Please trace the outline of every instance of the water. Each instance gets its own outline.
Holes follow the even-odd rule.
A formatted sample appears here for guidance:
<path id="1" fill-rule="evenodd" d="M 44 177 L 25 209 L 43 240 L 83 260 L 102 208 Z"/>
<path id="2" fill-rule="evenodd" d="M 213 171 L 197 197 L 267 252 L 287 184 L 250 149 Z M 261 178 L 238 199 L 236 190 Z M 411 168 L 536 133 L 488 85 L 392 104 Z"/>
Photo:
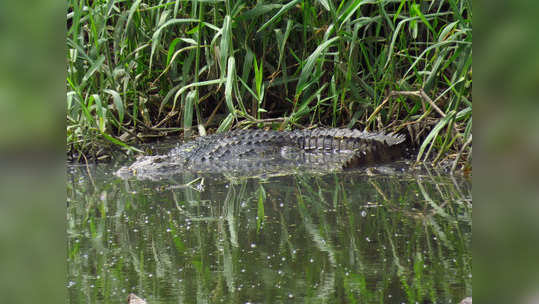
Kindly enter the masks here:
<path id="1" fill-rule="evenodd" d="M 399 173 L 393 170 L 346 172 L 342 173 L 278 176 L 262 178 L 244 178 L 209 175 L 185 175 L 158 182 L 120 179 L 113 175 L 116 166 L 68 166 L 67 236 L 67 286 L 69 303 L 125 303 L 129 293 L 134 293 L 151 303 L 457 303 L 472 292 L 472 257 L 471 252 L 472 202 L 470 181 L 427 170 Z"/>

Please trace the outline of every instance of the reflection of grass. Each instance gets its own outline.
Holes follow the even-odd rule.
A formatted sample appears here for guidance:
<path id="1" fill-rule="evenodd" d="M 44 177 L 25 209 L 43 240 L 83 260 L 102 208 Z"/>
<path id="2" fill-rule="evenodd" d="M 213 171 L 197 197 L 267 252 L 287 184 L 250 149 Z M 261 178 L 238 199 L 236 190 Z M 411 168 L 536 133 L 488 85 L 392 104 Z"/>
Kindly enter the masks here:
<path id="1" fill-rule="evenodd" d="M 69 288 L 70 302 L 114 302 L 134 291 L 148 299 L 149 303 L 160 298 L 182 303 L 230 301 L 235 302 L 336 302 L 365 303 L 390 301 L 388 296 L 408 302 L 459 300 L 471 292 L 471 255 L 470 251 L 471 227 L 471 210 L 469 189 L 442 176 L 360 176 L 352 174 L 336 174 L 325 176 L 288 176 L 262 183 L 252 178 L 239 184 L 207 183 L 203 192 L 187 188 L 134 192 L 130 190 L 143 187 L 144 183 L 136 181 L 128 188 L 123 181 L 95 181 L 95 187 L 90 183 L 69 183 L 68 188 L 68 278 L 74 285 Z M 148 189 L 161 189 L 152 185 Z"/>

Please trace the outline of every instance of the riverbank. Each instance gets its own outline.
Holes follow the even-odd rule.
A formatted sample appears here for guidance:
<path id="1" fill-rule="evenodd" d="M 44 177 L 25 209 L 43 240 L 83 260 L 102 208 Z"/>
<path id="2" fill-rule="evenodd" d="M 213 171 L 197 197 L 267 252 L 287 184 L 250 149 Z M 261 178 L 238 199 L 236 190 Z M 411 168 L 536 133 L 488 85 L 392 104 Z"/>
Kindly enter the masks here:
<path id="1" fill-rule="evenodd" d="M 228 2 L 171 2 L 153 6 L 137 1 L 103 3 L 95 1 L 89 6 L 68 0 L 67 32 L 67 131 L 66 152 L 76 160 L 107 159 L 115 149 L 130 150 L 138 143 L 168 136 L 189 137 L 202 128 L 208 133 L 244 128 L 294 129 L 312 127 L 345 127 L 405 134 L 418 152 L 417 160 L 438 163 L 453 162 L 455 169 L 469 169 L 471 165 L 472 143 L 472 29 L 471 3 L 465 1 L 444 1 L 437 3 L 376 3 L 352 1 L 337 7 L 330 1 L 316 2 L 293 0 L 283 4 L 277 1 L 256 5 Z"/>

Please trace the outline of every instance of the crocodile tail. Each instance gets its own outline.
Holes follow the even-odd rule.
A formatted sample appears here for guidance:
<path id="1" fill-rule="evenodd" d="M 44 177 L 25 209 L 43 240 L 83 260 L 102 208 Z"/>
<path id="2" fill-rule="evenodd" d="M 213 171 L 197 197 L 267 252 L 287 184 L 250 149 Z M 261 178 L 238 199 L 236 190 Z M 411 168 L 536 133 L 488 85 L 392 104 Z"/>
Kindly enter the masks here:
<path id="1" fill-rule="evenodd" d="M 318 128 L 310 130 L 300 130 L 291 132 L 289 136 L 297 146 L 307 151 L 352 151 L 365 150 L 374 145 L 391 147 L 401 144 L 406 139 L 403 135 L 379 133 L 373 133 L 364 131 L 345 129 L 327 129 Z"/>

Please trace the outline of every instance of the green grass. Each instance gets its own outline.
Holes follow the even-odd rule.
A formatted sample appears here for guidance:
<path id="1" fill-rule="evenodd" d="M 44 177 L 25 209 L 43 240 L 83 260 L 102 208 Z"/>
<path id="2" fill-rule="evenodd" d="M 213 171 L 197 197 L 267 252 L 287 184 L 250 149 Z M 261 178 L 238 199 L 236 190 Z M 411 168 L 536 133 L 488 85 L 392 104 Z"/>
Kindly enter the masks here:
<path id="1" fill-rule="evenodd" d="M 193 128 L 199 126 L 219 132 L 241 127 L 266 127 L 285 129 L 316 126 L 349 127 L 406 133 L 419 150 L 417 160 L 457 160 L 466 166 L 471 165 L 472 113 L 472 20 L 471 1 L 326 1 L 245 1 L 69 1 L 67 20 L 67 151 L 69 155 L 98 157 L 109 154 L 113 145 L 128 149 L 138 142 L 161 136 L 190 134 Z"/>

